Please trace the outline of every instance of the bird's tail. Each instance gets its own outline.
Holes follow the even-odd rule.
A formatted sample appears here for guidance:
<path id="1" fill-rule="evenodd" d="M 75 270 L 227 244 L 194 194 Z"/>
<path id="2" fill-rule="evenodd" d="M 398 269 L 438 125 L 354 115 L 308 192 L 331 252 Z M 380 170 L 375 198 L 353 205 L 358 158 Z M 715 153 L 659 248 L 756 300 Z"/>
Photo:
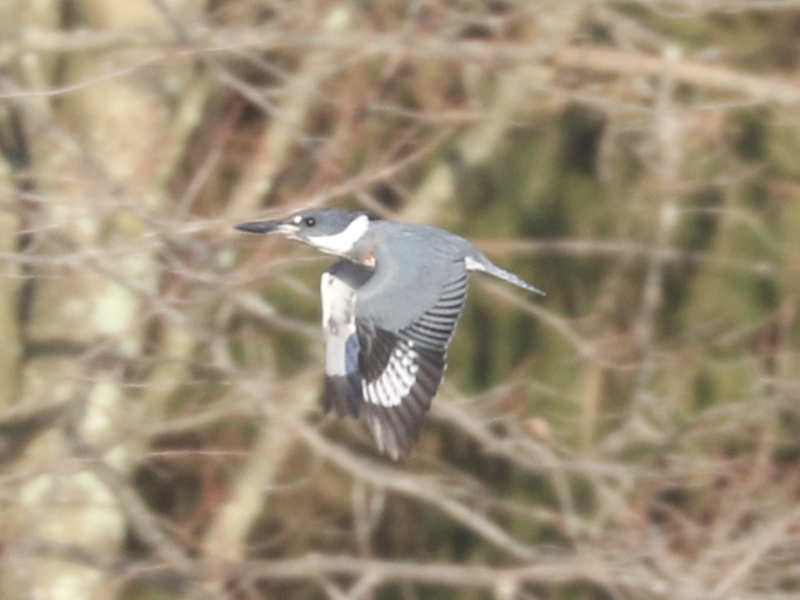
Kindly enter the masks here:
<path id="1" fill-rule="evenodd" d="M 483 253 L 478 252 L 473 256 L 467 257 L 466 261 L 467 269 L 473 271 L 481 271 L 497 278 L 515 285 L 531 292 L 544 296 L 546 293 L 520 278 L 515 274 L 500 267 L 492 263 Z"/>

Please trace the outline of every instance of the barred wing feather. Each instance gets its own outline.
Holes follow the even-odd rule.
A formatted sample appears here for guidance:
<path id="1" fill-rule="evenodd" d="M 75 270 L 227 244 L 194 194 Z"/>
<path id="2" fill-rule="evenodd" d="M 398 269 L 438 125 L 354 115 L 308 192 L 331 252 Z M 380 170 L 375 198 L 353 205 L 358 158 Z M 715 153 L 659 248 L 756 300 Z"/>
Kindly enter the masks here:
<path id="1" fill-rule="evenodd" d="M 442 380 L 446 365 L 447 348 L 465 302 L 467 290 L 467 271 L 463 268 L 441 288 L 439 297 L 433 306 L 427 307 L 410 323 L 396 331 L 389 331 L 366 319 L 355 318 L 360 348 L 359 361 L 362 377 L 362 410 L 371 433 L 380 451 L 388 454 L 395 460 L 409 452 L 419 433 L 421 425 Z"/>

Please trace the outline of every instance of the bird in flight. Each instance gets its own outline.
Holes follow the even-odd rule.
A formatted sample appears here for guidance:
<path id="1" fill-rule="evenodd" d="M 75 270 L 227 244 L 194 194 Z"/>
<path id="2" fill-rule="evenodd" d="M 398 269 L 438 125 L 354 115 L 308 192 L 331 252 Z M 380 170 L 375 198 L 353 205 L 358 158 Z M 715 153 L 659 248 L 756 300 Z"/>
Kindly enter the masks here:
<path id="1" fill-rule="evenodd" d="M 253 233 L 282 235 L 343 259 L 326 270 L 321 277 L 322 321 L 325 345 L 325 372 L 322 405 L 326 413 L 332 410 L 339 416 L 363 416 L 379 450 L 395 460 L 409 453 L 441 382 L 446 365 L 447 348 L 466 300 L 468 271 L 481 271 L 537 294 L 545 293 L 517 276 L 495 265 L 465 238 L 435 227 L 372 219 L 363 213 L 331 209 L 300 211 L 285 219 L 238 224 L 237 229 Z"/>

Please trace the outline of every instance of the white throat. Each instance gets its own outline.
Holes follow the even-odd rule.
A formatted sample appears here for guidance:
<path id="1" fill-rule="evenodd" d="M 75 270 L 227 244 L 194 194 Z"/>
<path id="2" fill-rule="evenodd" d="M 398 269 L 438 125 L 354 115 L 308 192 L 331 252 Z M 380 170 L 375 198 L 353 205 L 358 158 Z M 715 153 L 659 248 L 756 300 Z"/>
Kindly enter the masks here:
<path id="1" fill-rule="evenodd" d="M 333 235 L 329 235 L 308 237 L 306 240 L 308 244 L 324 252 L 339 255 L 345 254 L 351 250 L 367 231 L 369 224 L 369 217 L 366 215 L 360 215 L 355 219 L 341 232 Z"/>

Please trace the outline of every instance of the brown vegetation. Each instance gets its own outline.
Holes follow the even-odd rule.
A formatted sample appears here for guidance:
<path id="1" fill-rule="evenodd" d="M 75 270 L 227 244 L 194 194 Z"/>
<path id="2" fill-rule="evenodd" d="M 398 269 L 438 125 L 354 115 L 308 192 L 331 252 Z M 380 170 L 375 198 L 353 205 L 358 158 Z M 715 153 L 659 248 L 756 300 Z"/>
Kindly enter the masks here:
<path id="1" fill-rule="evenodd" d="M 800 2 L 785 0 L 486 1 L 190 0 L 7 0 L 0 4 L 0 237 L 4 286 L 0 292 L 0 537 L 2 598 L 91 599 L 275 598 L 788 599 L 800 596 L 800 243 Z M 317 280 L 329 259 L 285 242 L 239 235 L 231 225 L 311 205 L 354 206 L 380 216 L 441 225 L 471 238 L 490 256 L 550 293 L 544 301 L 477 276 L 451 351 L 448 377 L 411 459 L 396 465 L 377 456 L 361 424 L 322 418 L 317 406 L 321 373 Z"/>

